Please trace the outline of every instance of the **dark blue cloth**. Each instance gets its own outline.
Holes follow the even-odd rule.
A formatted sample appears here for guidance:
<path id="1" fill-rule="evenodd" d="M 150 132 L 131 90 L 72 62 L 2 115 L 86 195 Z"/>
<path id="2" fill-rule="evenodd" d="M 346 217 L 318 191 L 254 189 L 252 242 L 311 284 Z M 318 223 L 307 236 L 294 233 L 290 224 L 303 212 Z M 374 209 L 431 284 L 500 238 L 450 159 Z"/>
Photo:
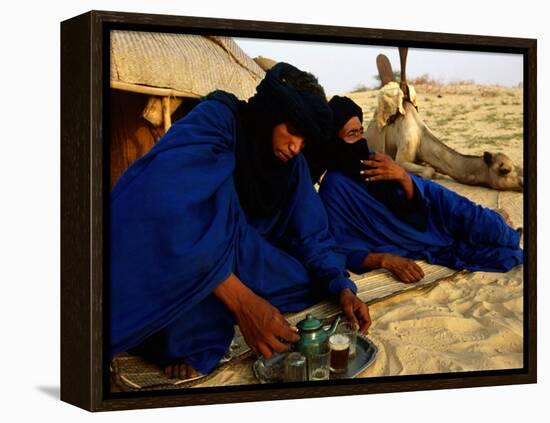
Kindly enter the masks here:
<path id="1" fill-rule="evenodd" d="M 322 204 L 312 185 L 305 159 L 300 155 L 296 157 L 291 177 L 291 193 L 285 207 L 270 217 L 249 219 L 241 207 L 234 185 L 236 118 L 228 106 L 214 100 L 206 100 L 199 104 L 184 118 L 176 122 L 151 150 L 128 169 L 115 186 L 111 195 L 110 356 L 136 347 L 151 359 L 161 363 L 185 363 L 204 373 L 211 371 L 226 351 L 233 335 L 234 317 L 211 291 L 232 273 L 256 293 L 269 301 L 282 312 L 297 311 L 311 305 L 327 294 L 336 294 L 345 288 L 356 289 L 345 269 L 345 256 L 334 254 L 334 243 Z"/>
<path id="2" fill-rule="evenodd" d="M 385 252 L 414 259 L 424 259 L 430 263 L 443 265 L 452 268 L 485 271 L 506 271 L 523 262 L 523 252 L 519 245 L 520 237 L 519 232 L 509 227 L 498 213 L 477 204 L 432 181 L 411 175 L 413 182 L 426 203 L 428 211 L 428 225 L 426 230 L 422 231 L 399 219 L 383 204 L 371 195 L 362 183 L 354 180 L 337 171 L 328 171 L 323 180 L 319 192 L 329 218 L 330 226 L 336 240 L 339 252 L 347 256 L 347 268 L 357 273 L 364 273 L 360 266 L 367 254 Z"/>

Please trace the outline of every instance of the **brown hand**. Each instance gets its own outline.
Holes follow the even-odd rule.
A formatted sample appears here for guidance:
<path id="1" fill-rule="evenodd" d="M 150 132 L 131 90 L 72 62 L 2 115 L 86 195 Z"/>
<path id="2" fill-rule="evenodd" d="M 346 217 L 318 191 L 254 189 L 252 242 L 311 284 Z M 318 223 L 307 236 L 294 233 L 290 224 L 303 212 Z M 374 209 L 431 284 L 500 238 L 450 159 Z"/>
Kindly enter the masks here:
<path id="1" fill-rule="evenodd" d="M 406 283 L 412 283 L 417 282 L 424 277 L 424 273 L 420 266 L 413 260 L 395 255 L 391 254 L 384 254 L 384 255 L 381 261 L 381 267 L 388 270 L 400 281 Z"/>
<path id="2" fill-rule="evenodd" d="M 359 329 L 360 333 L 365 333 L 370 326 L 371 322 L 368 306 L 363 302 L 349 289 L 344 289 L 340 294 L 340 305 L 348 321 L 354 323 Z"/>
<path id="3" fill-rule="evenodd" d="M 283 352 L 290 350 L 290 345 L 283 342 L 297 342 L 300 338 L 297 334 L 297 328 L 291 327 L 278 310 L 268 302 L 256 294 L 240 281 L 236 275 L 232 274 L 214 289 L 214 294 L 225 304 L 235 317 L 245 340 L 249 347 L 258 354 L 262 354 L 266 358 L 270 358 L 274 352 Z"/>
<path id="4" fill-rule="evenodd" d="M 414 189 L 412 180 L 408 173 L 388 155 L 379 153 L 374 153 L 369 160 L 360 160 L 363 164 L 370 167 L 371 169 L 362 170 L 361 173 L 365 178 L 366 181 L 388 180 L 392 180 L 400 182 L 405 192 L 407 199 L 412 199 L 414 193 Z"/>
<path id="5" fill-rule="evenodd" d="M 288 351 L 291 347 L 291 343 L 296 342 L 300 339 L 296 328 L 291 327 L 278 310 L 268 302 L 254 294 L 243 305 L 243 306 L 235 315 L 235 316 L 244 338 L 249 347 L 258 354 L 262 354 L 267 359 L 271 357 L 274 352 L 283 352 Z"/>
<path id="6" fill-rule="evenodd" d="M 405 179 L 409 176 L 404 169 L 399 165 L 388 155 L 379 153 L 374 153 L 369 160 L 360 160 L 363 164 L 370 167 L 372 169 L 366 169 L 360 172 L 368 181 L 383 180 L 395 180 L 400 181 Z"/>

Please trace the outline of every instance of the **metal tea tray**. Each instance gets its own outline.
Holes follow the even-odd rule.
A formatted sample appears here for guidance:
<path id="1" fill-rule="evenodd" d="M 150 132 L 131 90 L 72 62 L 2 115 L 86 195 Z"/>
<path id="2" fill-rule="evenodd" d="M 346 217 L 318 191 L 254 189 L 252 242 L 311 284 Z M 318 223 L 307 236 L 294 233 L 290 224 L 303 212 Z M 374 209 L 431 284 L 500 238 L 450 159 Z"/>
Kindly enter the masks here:
<path id="1" fill-rule="evenodd" d="M 355 356 L 349 362 L 347 371 L 342 373 L 330 373 L 330 380 L 353 378 L 370 366 L 374 362 L 378 349 L 366 336 L 358 335 L 357 337 L 356 352 Z M 284 368 L 284 359 L 288 353 L 283 353 L 279 354 L 274 354 L 271 358 L 267 360 L 261 357 L 253 363 L 253 370 L 256 377 L 261 383 L 278 383 L 283 382 Z"/>

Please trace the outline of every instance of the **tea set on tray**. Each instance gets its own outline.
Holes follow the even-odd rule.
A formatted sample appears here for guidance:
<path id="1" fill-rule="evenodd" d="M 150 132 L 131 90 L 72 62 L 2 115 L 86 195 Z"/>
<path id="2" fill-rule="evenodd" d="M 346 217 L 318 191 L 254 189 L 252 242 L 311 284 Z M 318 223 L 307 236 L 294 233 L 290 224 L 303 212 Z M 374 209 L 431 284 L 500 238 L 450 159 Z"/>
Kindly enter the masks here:
<path id="1" fill-rule="evenodd" d="M 274 355 L 268 359 L 261 357 L 253 365 L 254 372 L 260 383 L 312 381 L 335 379 L 352 378 L 371 365 L 375 358 L 377 351 L 376 346 L 365 336 L 359 333 L 352 323 L 341 320 L 341 316 L 337 317 L 331 325 L 324 326 L 322 321 L 309 314 L 296 325 L 299 331 L 300 340 L 294 344 L 291 351 Z"/>

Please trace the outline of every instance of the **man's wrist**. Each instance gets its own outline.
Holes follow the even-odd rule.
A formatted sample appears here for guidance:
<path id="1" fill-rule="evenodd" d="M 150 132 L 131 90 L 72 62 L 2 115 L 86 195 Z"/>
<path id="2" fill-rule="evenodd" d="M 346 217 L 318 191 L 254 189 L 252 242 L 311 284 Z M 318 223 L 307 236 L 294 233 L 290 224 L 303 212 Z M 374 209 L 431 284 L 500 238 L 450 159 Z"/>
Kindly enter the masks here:
<path id="1" fill-rule="evenodd" d="M 387 253 L 369 253 L 365 258 L 363 265 L 366 269 L 370 269 L 372 270 L 384 267 L 385 263 L 387 259 Z"/>
<path id="2" fill-rule="evenodd" d="M 413 196 L 414 192 L 414 188 L 413 184 L 412 179 L 409 174 L 405 172 L 403 177 L 400 182 L 408 200 L 411 200 Z"/>
<path id="3" fill-rule="evenodd" d="M 357 290 L 357 286 L 352 280 L 347 277 L 338 277 L 329 283 L 328 287 L 328 291 L 330 295 L 335 296 L 335 297 L 341 295 L 342 291 L 349 289 L 354 294 Z"/>
<path id="4" fill-rule="evenodd" d="M 340 300 L 341 300 L 347 296 L 355 296 L 355 293 L 349 288 L 344 288 L 340 293 Z"/>
<path id="5" fill-rule="evenodd" d="M 398 181 L 402 184 L 403 184 L 407 183 L 410 178 L 409 174 L 405 171 L 403 169 L 403 172 L 401 176 L 399 177 Z"/>
<path id="6" fill-rule="evenodd" d="M 382 268 L 386 268 L 387 264 L 388 264 L 389 254 L 385 253 L 381 253 L 379 259 L 379 267 Z"/>
<path id="7" fill-rule="evenodd" d="M 222 301 L 233 314 L 239 313 L 245 303 L 246 303 L 251 294 L 254 295 L 251 290 L 247 287 L 232 273 L 230 276 L 214 289 L 213 293 Z"/>

